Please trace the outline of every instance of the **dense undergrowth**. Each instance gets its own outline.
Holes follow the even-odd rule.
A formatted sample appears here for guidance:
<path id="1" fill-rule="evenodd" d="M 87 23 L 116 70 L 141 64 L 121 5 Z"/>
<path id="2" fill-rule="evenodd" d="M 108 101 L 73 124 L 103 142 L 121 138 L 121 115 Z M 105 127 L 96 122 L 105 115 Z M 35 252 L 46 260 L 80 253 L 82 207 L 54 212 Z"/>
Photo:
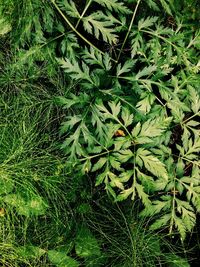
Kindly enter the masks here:
<path id="1" fill-rule="evenodd" d="M 86 1 L 48 0 L 5 0 L 0 2 L 0 181 L 0 266 L 50 266 L 65 267 L 88 266 L 136 267 L 149 266 L 194 266 L 198 263 L 200 244 L 199 216 L 200 206 L 200 163 L 199 159 L 200 143 L 199 129 L 200 105 L 200 12 L 200 4 L 198 0 L 179 1 L 169 0 L 90 0 Z"/>

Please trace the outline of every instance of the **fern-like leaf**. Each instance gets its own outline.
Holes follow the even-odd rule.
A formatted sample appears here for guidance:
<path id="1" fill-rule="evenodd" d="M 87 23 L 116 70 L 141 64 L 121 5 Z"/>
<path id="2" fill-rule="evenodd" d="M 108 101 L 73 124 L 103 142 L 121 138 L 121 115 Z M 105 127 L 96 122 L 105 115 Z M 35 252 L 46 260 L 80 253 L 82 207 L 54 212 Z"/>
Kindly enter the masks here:
<path id="1" fill-rule="evenodd" d="M 108 8 L 108 10 L 118 12 L 124 14 L 130 14 L 131 12 L 123 3 L 118 1 L 119 0 L 92 0 L 103 6 Z"/>
<path id="2" fill-rule="evenodd" d="M 91 15 L 85 17 L 82 19 L 84 28 L 88 33 L 93 34 L 97 39 L 101 39 L 101 37 L 102 37 L 104 41 L 109 43 L 110 44 L 116 43 L 118 38 L 118 37 L 115 32 L 114 28 L 115 28 L 112 20 L 102 12 L 100 11 L 98 11 L 98 12 L 90 14 Z"/>
<path id="3" fill-rule="evenodd" d="M 151 154 L 151 152 L 143 148 L 139 148 L 137 151 L 136 162 L 140 165 L 138 166 L 142 167 L 144 163 L 144 165 L 147 170 L 157 177 L 161 177 L 165 179 L 168 179 L 168 174 L 164 164 L 157 158 Z"/>
<path id="4" fill-rule="evenodd" d="M 70 74 L 73 79 L 76 80 L 80 80 L 87 81 L 87 85 L 91 84 L 92 85 L 96 85 L 95 82 L 99 80 L 97 79 L 96 79 L 91 75 L 89 67 L 84 63 L 82 63 L 82 69 L 80 66 L 77 61 L 72 62 L 66 58 L 64 59 L 57 59 L 59 63 L 66 73 Z"/>

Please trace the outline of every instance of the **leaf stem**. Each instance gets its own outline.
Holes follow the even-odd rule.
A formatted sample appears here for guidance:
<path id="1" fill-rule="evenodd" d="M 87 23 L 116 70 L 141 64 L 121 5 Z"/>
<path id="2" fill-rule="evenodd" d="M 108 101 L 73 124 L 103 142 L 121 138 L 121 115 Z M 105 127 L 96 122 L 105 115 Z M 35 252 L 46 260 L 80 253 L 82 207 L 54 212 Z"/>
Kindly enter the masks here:
<path id="1" fill-rule="evenodd" d="M 188 159 L 184 157 L 179 155 L 180 156 L 178 156 L 174 154 L 171 154 L 174 156 L 178 158 L 180 158 L 195 165 L 199 167 L 200 167 L 200 163 L 199 165 L 197 161 L 193 161 Z"/>
<path id="2" fill-rule="evenodd" d="M 184 120 L 181 124 L 183 124 L 195 117 L 199 115 L 200 115 L 200 111 L 198 111 L 198 112 L 194 114 L 190 117 Z"/>
<path id="3" fill-rule="evenodd" d="M 134 201 L 135 200 L 135 196 L 136 192 L 135 193 L 136 189 L 136 148 L 134 144 L 134 160 L 133 165 L 134 163 L 133 172 L 134 172 L 133 175 L 133 182 L 132 187 L 134 191 L 133 190 L 132 200 Z"/>
<path id="4" fill-rule="evenodd" d="M 108 154 L 114 150 L 109 150 L 111 151 L 106 151 L 99 154 L 98 154 L 91 156 L 80 159 L 78 160 L 81 162 L 86 160 L 91 159 L 98 157 L 100 157 L 104 155 Z"/>
<path id="5" fill-rule="evenodd" d="M 136 14 L 137 11 L 140 3 L 141 1 L 142 0 L 138 0 L 133 14 L 129 27 L 127 33 L 125 37 L 119 53 L 117 58 L 117 62 L 119 61 L 120 57 L 126 42 L 130 33 L 131 29 L 133 25 L 133 24 Z"/>
<path id="6" fill-rule="evenodd" d="M 175 202 L 176 194 L 175 183 L 175 179 L 174 182 L 173 195 L 172 204 L 172 208 L 171 215 L 170 226 L 169 233 L 171 236 L 172 232 L 174 223 L 175 211 Z"/>
<path id="7" fill-rule="evenodd" d="M 93 0 L 89 0 L 82 13 L 75 27 L 77 29 L 78 26 L 83 17 L 90 6 Z"/>
<path id="8" fill-rule="evenodd" d="M 83 40 L 90 46 L 94 48 L 96 50 L 103 55 L 104 55 L 104 52 L 102 51 L 93 44 L 87 39 L 78 31 L 77 30 L 68 19 L 61 10 L 56 3 L 55 0 L 50 0 L 54 6 L 55 8 L 64 20 L 73 31 Z M 116 62 L 117 61 L 111 58 L 112 61 Z"/>

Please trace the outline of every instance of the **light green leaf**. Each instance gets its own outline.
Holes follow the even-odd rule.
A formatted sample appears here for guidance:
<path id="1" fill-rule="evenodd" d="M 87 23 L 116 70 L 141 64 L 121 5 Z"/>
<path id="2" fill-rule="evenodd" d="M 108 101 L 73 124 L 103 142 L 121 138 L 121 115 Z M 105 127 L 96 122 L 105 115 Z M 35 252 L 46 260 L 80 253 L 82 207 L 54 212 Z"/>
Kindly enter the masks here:
<path id="1" fill-rule="evenodd" d="M 132 12 L 125 6 L 124 6 L 123 2 L 119 2 L 118 0 L 100 0 L 102 1 L 96 0 L 92 0 L 94 1 L 101 5 L 106 7 L 111 11 L 113 11 L 118 12 L 124 14 L 128 14 Z"/>
<path id="2" fill-rule="evenodd" d="M 167 226 L 171 218 L 171 214 L 166 214 L 162 216 L 153 223 L 150 227 L 150 229 L 154 230 L 158 230 L 159 229 Z"/>
<path id="3" fill-rule="evenodd" d="M 110 102 L 108 103 L 111 109 L 112 113 L 113 116 L 117 118 L 121 110 L 121 103 L 120 102 L 116 103 L 114 102 Z"/>
<path id="4" fill-rule="evenodd" d="M 151 204 L 151 200 L 150 202 L 148 194 L 144 192 L 144 186 L 139 184 L 140 183 L 138 183 L 137 182 L 135 186 L 139 197 L 142 201 L 144 205 L 144 206 L 148 206 Z"/>
<path id="5" fill-rule="evenodd" d="M 129 149 L 123 149 L 125 150 L 121 150 L 118 154 L 117 152 L 116 156 L 120 162 L 124 163 L 126 162 L 134 156 L 133 152 Z"/>
<path id="6" fill-rule="evenodd" d="M 127 60 L 124 64 L 125 65 L 121 66 L 121 63 L 117 65 L 117 76 L 119 76 L 124 73 L 129 73 L 135 64 L 136 62 L 135 60 L 129 59 L 131 60 Z"/>
<path id="7" fill-rule="evenodd" d="M 86 257 L 96 256 L 100 256 L 101 254 L 100 247 L 96 239 L 88 228 L 84 226 L 82 226 L 79 230 L 78 235 L 77 233 L 75 244 L 75 249 L 76 253 L 79 257 L 88 258 Z"/>
<path id="8" fill-rule="evenodd" d="M 40 247 L 29 245 L 25 246 L 21 246 L 16 248 L 16 252 L 19 256 L 20 257 L 26 259 L 35 259 L 37 260 L 46 253 L 46 250 L 40 248 Z"/>
<path id="9" fill-rule="evenodd" d="M 0 18 L 0 35 L 4 35 L 11 31 L 12 28 L 10 23 L 7 22 L 4 18 Z"/>
<path id="10" fill-rule="evenodd" d="M 190 265 L 187 260 L 173 253 L 173 254 L 171 253 L 170 255 L 169 252 L 166 256 L 166 261 L 169 267 L 190 267 Z"/>
<path id="11" fill-rule="evenodd" d="M 102 157 L 93 165 L 92 172 L 94 172 L 100 169 L 104 166 L 107 161 L 107 158 Z"/>
<path id="12" fill-rule="evenodd" d="M 121 162 L 118 161 L 115 157 L 111 156 L 109 157 L 109 161 L 112 167 L 115 169 L 119 171 L 123 171 L 125 169 L 121 168 Z"/>
<path id="13" fill-rule="evenodd" d="M 133 188 L 131 188 L 121 191 L 121 193 L 117 196 L 116 201 L 122 201 L 127 199 L 133 192 Z"/>
<path id="14" fill-rule="evenodd" d="M 77 267 L 81 265 L 76 260 L 71 257 L 67 256 L 65 252 L 62 252 L 54 250 L 50 250 L 49 249 L 48 254 L 49 261 L 57 267 Z"/>
<path id="15" fill-rule="evenodd" d="M 141 70 L 136 74 L 135 79 L 138 80 L 143 77 L 145 76 L 149 76 L 150 75 L 154 72 L 156 71 L 157 67 L 155 65 L 151 65 L 151 66 L 146 67 Z"/>
<path id="16" fill-rule="evenodd" d="M 92 78 L 91 77 L 90 71 L 88 66 L 87 65 L 83 63 L 81 68 L 78 62 L 76 61 L 72 62 L 68 59 L 66 58 L 64 59 L 57 59 L 58 62 L 64 70 L 65 72 L 70 74 L 73 79 L 78 80 L 84 80 L 90 83 L 91 84 L 95 84 Z"/>
<path id="17" fill-rule="evenodd" d="M 153 102 L 154 104 L 155 99 L 156 99 L 154 94 L 148 92 L 148 93 L 143 94 L 144 96 L 137 104 L 136 106 L 138 110 L 145 114 L 145 115 L 150 112 Z"/>
<path id="18" fill-rule="evenodd" d="M 80 18 L 80 15 L 74 1 L 70 0 L 71 1 L 66 0 L 61 2 L 60 3 L 61 8 L 71 17 L 76 18 L 78 18 L 76 19 Z"/>
<path id="19" fill-rule="evenodd" d="M 130 112 L 128 108 L 126 108 L 122 107 L 121 117 L 122 117 L 124 124 L 126 127 L 132 124 L 133 118 L 133 114 L 130 114 Z"/>
<path id="20" fill-rule="evenodd" d="M 190 94 L 191 108 L 192 110 L 195 114 L 199 112 L 200 110 L 200 95 L 192 86 L 188 86 L 188 90 Z"/>
<path id="21" fill-rule="evenodd" d="M 164 164 L 157 158 L 151 154 L 151 152 L 142 148 L 140 148 L 137 150 L 136 157 L 136 162 L 140 163 L 140 159 L 142 160 L 144 165 L 146 169 L 156 176 L 159 177 L 161 177 L 165 179 L 168 179 L 168 175 Z M 140 167 L 142 167 L 141 165 Z"/>
<path id="22" fill-rule="evenodd" d="M 114 173 L 110 172 L 108 172 L 108 176 L 110 179 L 110 186 L 112 187 L 116 187 L 122 190 L 124 190 L 124 187 L 122 182 Z"/>
<path id="23" fill-rule="evenodd" d="M 155 23 L 158 19 L 158 17 L 147 17 L 146 19 L 142 18 L 143 19 L 139 20 L 138 25 L 138 30 L 140 31 L 141 29 L 148 28 L 154 25 Z"/>
<path id="24" fill-rule="evenodd" d="M 108 16 L 107 16 L 100 11 L 96 11 L 98 12 L 93 13 L 88 16 L 86 16 L 82 19 L 84 28 L 88 33 L 92 34 L 98 39 L 100 39 L 100 34 L 101 36 L 105 42 L 112 44 L 117 42 L 118 37 L 115 32 L 115 27 L 113 23 Z"/>

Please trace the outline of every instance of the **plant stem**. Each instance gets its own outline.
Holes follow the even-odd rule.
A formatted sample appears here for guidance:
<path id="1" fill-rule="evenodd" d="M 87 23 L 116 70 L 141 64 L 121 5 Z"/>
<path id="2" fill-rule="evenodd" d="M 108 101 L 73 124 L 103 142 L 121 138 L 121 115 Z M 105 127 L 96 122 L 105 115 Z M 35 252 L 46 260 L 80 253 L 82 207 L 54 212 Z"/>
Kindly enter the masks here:
<path id="1" fill-rule="evenodd" d="M 93 0 L 89 0 L 82 13 L 75 27 L 77 29 L 78 26 L 83 17 L 90 6 Z"/>
<path id="2" fill-rule="evenodd" d="M 74 32 L 89 45 L 93 47 L 95 49 L 102 54 L 105 54 L 95 46 L 89 41 L 80 33 L 76 30 L 76 29 L 64 14 L 55 2 L 55 0 L 51 0 L 52 3 L 58 12 L 65 21 Z"/>
<path id="3" fill-rule="evenodd" d="M 102 51 L 93 44 L 87 39 L 78 31 L 77 32 L 76 26 L 75 28 L 72 24 L 64 14 L 55 2 L 55 0 L 50 0 L 54 6 L 55 8 L 64 20 L 72 30 L 73 31 L 84 41 L 90 46 L 92 47 L 101 54 L 104 55 L 104 52 Z M 112 58 L 110 58 L 110 59 L 115 62 L 117 61 Z"/>
<path id="4" fill-rule="evenodd" d="M 194 114 L 190 117 L 184 120 L 182 123 L 183 124 L 187 122 L 193 118 L 199 115 L 200 115 L 200 111 L 198 111 L 198 112 Z"/>
<path id="5" fill-rule="evenodd" d="M 87 157 L 83 158 L 79 160 L 80 162 L 85 161 L 85 160 L 94 158 L 104 156 L 102 155 L 110 154 L 108 153 L 112 152 L 112 150 L 110 151 L 106 151 L 99 154 Z"/>
<path id="6" fill-rule="evenodd" d="M 130 33 L 131 29 L 133 25 L 133 24 L 136 14 L 137 11 L 140 3 L 141 1 L 142 0 L 138 0 L 133 14 L 129 27 L 127 33 L 125 37 L 119 53 L 117 58 L 117 62 L 119 61 L 120 57 L 126 42 Z"/>
<path id="7" fill-rule="evenodd" d="M 176 195 L 175 191 L 176 193 L 175 184 L 175 179 L 174 182 L 173 195 L 172 204 L 172 208 L 171 215 L 170 226 L 169 233 L 171 236 L 172 232 L 174 223 L 175 213 L 175 201 Z"/>

